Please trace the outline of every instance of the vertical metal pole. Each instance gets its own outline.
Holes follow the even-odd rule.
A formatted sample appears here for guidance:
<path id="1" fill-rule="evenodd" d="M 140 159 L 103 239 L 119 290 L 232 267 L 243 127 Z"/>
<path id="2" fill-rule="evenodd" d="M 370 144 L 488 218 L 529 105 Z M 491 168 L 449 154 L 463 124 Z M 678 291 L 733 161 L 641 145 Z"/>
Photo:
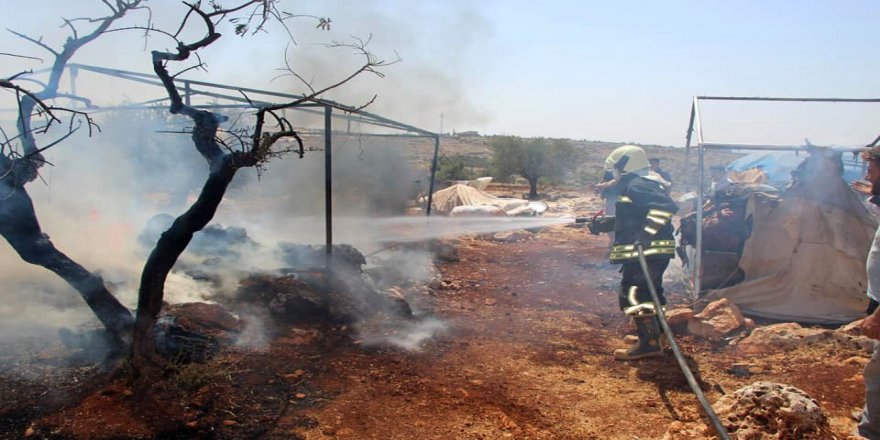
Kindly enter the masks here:
<path id="1" fill-rule="evenodd" d="M 184 81 L 184 102 L 186 106 L 190 106 L 191 104 L 191 85 L 189 81 Z"/>
<path id="2" fill-rule="evenodd" d="M 332 108 L 326 105 L 324 119 L 325 153 L 324 157 L 325 189 L 325 215 L 326 253 L 329 261 L 329 257 L 332 252 L 332 156 L 331 152 L 332 146 L 331 134 L 332 128 Z"/>
<path id="3" fill-rule="evenodd" d="M 434 147 L 434 151 L 432 163 L 431 173 L 429 187 L 429 193 L 427 199 L 426 215 L 429 216 L 431 215 L 432 207 L 432 201 L 434 189 L 435 182 L 435 178 L 437 167 L 438 161 L 438 157 L 440 141 L 440 134 L 436 134 L 434 138 L 435 143 Z"/>
<path id="4" fill-rule="evenodd" d="M 693 131 L 694 131 L 695 113 L 695 103 L 692 103 L 692 105 L 688 127 L 686 135 L 685 156 L 684 170 L 685 186 L 684 191 L 692 190 L 692 185 L 690 177 L 690 149 Z"/>
<path id="5" fill-rule="evenodd" d="M 696 241 L 695 245 L 696 251 L 694 259 L 694 293 L 692 297 L 694 299 L 698 298 L 701 291 L 702 277 L 702 267 L 703 263 L 702 259 L 703 217 L 704 181 L 704 152 L 701 119 L 699 109 L 699 101 L 695 97 L 694 104 L 694 113 L 697 133 L 698 163 L 698 185 L 697 196 L 698 205 L 696 211 Z"/>

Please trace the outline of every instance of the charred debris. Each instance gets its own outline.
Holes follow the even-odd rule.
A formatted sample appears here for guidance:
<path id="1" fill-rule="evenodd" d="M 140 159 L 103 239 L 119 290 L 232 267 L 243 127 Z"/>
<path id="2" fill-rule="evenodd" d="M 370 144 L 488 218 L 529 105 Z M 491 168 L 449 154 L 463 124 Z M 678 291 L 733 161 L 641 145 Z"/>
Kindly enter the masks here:
<path id="1" fill-rule="evenodd" d="M 243 256 L 248 252 L 268 250 L 249 237 L 244 228 L 210 225 L 195 236 L 191 246 L 172 271 L 195 280 L 206 289 L 204 301 L 165 305 L 154 332 L 158 353 L 176 363 L 203 362 L 217 354 L 224 345 L 249 345 L 247 328 L 258 322 L 266 333 L 264 339 L 288 332 L 291 327 L 341 328 L 353 341 L 362 338 L 357 332 L 365 327 L 390 335 L 423 321 L 432 319 L 426 310 L 431 292 L 429 285 L 437 277 L 431 256 L 420 260 L 424 266 L 415 277 L 393 259 L 371 258 L 370 265 L 364 254 L 351 245 L 337 244 L 328 251 L 327 246 L 278 243 L 269 251 L 282 266 L 269 269 L 241 269 Z M 409 244 L 404 253 L 428 255 L 437 243 L 424 245 Z M 162 221 L 155 218 L 140 238 L 147 244 L 157 223 Z"/>

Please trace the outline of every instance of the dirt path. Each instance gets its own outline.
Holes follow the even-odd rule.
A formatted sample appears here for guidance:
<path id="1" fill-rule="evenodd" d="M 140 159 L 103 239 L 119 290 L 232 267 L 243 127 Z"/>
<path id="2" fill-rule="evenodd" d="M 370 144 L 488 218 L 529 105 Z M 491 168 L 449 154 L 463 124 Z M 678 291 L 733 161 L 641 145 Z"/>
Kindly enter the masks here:
<path id="1" fill-rule="evenodd" d="M 542 230 L 531 240 L 514 244 L 465 238 L 459 250 L 461 261 L 441 265 L 444 282 L 456 288 L 440 290 L 430 301 L 434 314 L 448 324 L 449 331 L 417 352 L 363 348 L 345 327 L 301 328 L 275 340 L 268 351 L 259 353 L 230 351 L 206 366 L 194 366 L 142 396 L 119 384 L 95 394 L 77 406 L 34 421 L 34 434 L 51 438 L 148 438 L 160 435 L 173 438 L 430 439 L 659 439 L 672 421 L 698 421 L 702 414 L 672 356 L 629 363 L 615 362 L 609 354 L 620 345 L 629 325 L 616 308 L 616 269 L 604 263 L 606 238 L 589 236 L 583 229 L 555 227 Z M 756 359 L 743 357 L 730 347 L 719 348 L 688 336 L 679 339 L 710 402 L 744 385 L 764 379 L 795 385 L 820 401 L 840 439 L 855 427 L 848 414 L 863 402 L 859 364 L 847 361 L 857 353 L 834 346 L 818 346 Z M 733 363 L 747 363 L 748 377 L 728 372 Z M 681 292 L 670 292 L 671 303 L 684 301 Z"/>

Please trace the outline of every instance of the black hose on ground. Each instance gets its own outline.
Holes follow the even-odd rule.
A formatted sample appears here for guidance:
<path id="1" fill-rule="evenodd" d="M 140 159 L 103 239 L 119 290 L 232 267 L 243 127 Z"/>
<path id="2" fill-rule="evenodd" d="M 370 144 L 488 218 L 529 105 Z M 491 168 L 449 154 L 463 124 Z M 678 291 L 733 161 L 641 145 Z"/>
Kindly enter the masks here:
<path id="1" fill-rule="evenodd" d="M 722 440 L 730 440 L 730 436 L 709 403 L 689 368 L 672 334 L 671 328 L 666 320 L 660 300 L 652 281 L 651 275 L 644 254 L 642 243 L 636 243 L 639 262 L 646 279 L 649 290 L 658 320 L 662 328 L 673 351 L 675 357 L 691 388 L 705 413 L 710 420 L 714 429 Z"/>

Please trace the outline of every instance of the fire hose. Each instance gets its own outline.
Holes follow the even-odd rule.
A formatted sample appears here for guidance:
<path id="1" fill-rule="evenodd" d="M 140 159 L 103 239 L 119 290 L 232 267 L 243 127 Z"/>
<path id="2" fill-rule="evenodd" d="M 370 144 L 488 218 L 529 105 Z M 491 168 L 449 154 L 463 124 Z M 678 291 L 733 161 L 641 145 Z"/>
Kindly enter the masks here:
<path id="1" fill-rule="evenodd" d="M 729 435 L 703 393 L 686 362 L 667 322 L 655 287 L 653 284 L 651 276 L 641 243 L 636 242 L 636 246 L 640 265 L 646 279 L 649 290 L 659 323 L 673 351 L 675 357 L 681 369 L 684 374 L 691 389 L 696 396 L 700 404 L 706 415 L 710 420 L 714 429 L 722 440 L 731 440 Z"/>

